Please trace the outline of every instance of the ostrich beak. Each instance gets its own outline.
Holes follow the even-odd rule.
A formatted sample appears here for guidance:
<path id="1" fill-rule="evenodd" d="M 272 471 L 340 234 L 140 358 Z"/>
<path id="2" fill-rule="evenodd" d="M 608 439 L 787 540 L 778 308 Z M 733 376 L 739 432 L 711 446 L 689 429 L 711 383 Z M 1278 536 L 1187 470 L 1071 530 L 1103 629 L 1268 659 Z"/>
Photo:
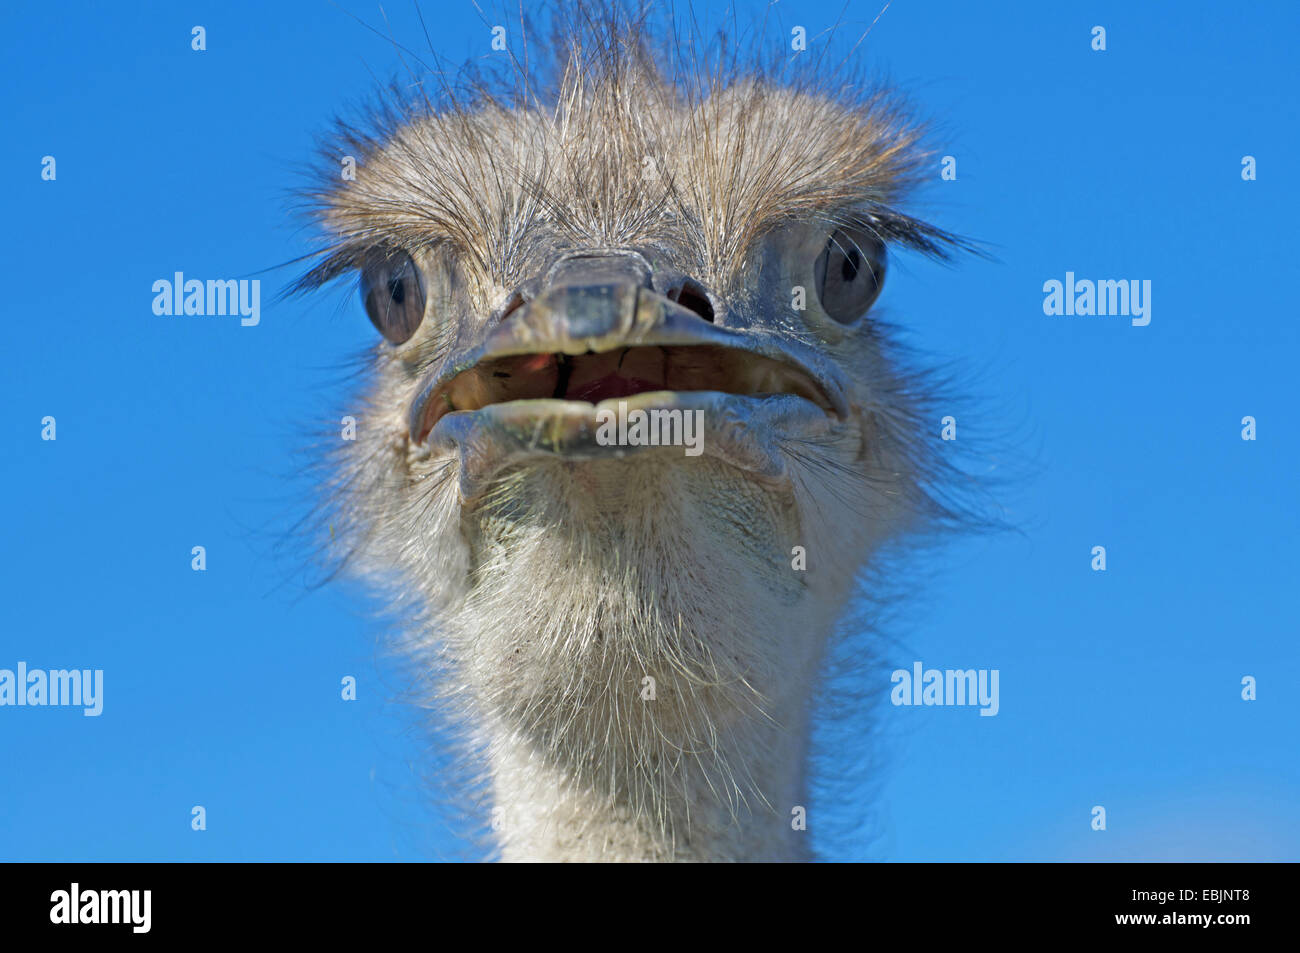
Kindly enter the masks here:
<path id="1" fill-rule="evenodd" d="M 463 487 L 468 490 L 506 464 L 528 457 L 558 456 L 570 459 L 618 458 L 650 450 L 673 452 L 674 447 L 609 445 L 598 434 L 602 414 L 653 410 L 696 415 L 706 431 L 705 452 L 751 471 L 773 475 L 783 472 L 780 438 L 824 433 L 848 415 L 840 374 L 823 356 L 804 345 L 768 334 L 719 326 L 636 280 L 592 281 L 590 268 L 572 269 L 494 327 L 481 345 L 451 359 L 431 374 L 411 406 L 409 428 L 413 444 L 460 451 Z"/>

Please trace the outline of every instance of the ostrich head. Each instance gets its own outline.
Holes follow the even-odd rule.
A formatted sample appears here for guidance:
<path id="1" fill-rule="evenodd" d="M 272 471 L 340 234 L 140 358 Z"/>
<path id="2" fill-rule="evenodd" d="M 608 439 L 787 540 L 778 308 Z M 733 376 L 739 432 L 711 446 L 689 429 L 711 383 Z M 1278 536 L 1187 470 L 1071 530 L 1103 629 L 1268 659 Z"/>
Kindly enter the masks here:
<path id="1" fill-rule="evenodd" d="M 331 180 L 312 195 L 330 245 L 303 285 L 355 273 L 377 340 L 357 440 L 343 444 L 333 521 L 357 567 L 386 581 L 406 616 L 419 662 L 439 674 L 438 697 L 460 715 L 486 765 L 495 841 L 505 859 L 770 859 L 807 857 L 806 834 L 791 824 L 791 809 L 802 804 L 810 705 L 829 638 L 877 548 L 933 512 L 914 386 L 893 360 L 874 312 L 892 247 L 942 255 L 953 239 L 899 210 L 922 162 L 917 129 L 889 95 L 846 86 L 784 82 L 762 71 L 666 69 L 640 26 L 610 22 L 566 34 L 548 93 L 521 67 L 517 96 L 462 95 L 386 108 L 373 131 L 345 127 L 342 152 L 357 156 L 355 180 Z M 673 411 L 644 417 L 661 441 L 636 441 L 636 411 Z M 625 420 L 634 436 L 618 441 L 610 416 Z"/>

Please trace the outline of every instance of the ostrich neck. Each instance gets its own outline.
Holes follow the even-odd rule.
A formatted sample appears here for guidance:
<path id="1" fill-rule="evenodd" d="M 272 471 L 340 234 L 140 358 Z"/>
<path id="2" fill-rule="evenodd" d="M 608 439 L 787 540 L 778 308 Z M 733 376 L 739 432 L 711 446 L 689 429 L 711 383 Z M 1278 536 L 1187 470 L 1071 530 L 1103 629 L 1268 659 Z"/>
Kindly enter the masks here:
<path id="1" fill-rule="evenodd" d="M 786 711 L 771 711 L 771 720 L 757 718 L 736 732 L 737 740 L 728 757 L 744 766 L 745 776 L 736 778 L 730 791 L 695 758 L 683 754 L 654 779 L 663 785 L 585 783 L 573 765 L 539 751 L 527 741 L 508 731 L 490 732 L 494 832 L 503 861 L 802 861 L 812 858 L 807 830 L 795 828 L 795 808 L 804 815 L 807 805 L 804 783 L 807 719 L 802 705 L 790 705 Z M 617 772 L 616 765 L 597 764 L 597 771 Z"/>
<path id="2" fill-rule="evenodd" d="M 826 645 L 850 589 L 858 554 L 838 543 L 819 549 L 830 571 L 806 574 L 789 563 L 787 539 L 842 540 L 811 520 L 800 523 L 798 506 L 748 483 L 723 466 L 658 467 L 593 467 L 583 471 L 584 493 L 571 492 L 569 471 L 544 472 L 533 481 L 548 489 L 516 502 L 510 513 L 469 526 L 474 586 L 449 617 L 454 656 L 461 660 L 490 774 L 493 836 L 504 860 L 797 860 L 811 857 L 806 820 L 805 768 L 811 703 Z M 583 532 L 555 533 L 553 526 L 583 527 Z"/>

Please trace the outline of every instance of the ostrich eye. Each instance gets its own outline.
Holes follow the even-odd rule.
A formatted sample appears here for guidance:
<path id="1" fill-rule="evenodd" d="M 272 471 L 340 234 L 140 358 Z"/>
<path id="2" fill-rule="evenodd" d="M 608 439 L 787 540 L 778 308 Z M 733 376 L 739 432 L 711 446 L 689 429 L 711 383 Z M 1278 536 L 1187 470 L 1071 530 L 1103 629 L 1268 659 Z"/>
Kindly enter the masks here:
<path id="1" fill-rule="evenodd" d="M 425 297 L 422 275 L 410 257 L 403 252 L 385 251 L 375 255 L 364 266 L 361 276 L 361 294 L 370 320 L 385 338 L 393 344 L 401 344 L 409 340 L 421 324 L 424 315 Z"/>
<path id="2" fill-rule="evenodd" d="M 886 253 L 884 243 L 866 230 L 845 228 L 834 231 L 817 261 L 815 268 L 816 286 L 823 311 L 839 323 L 849 324 L 865 314 L 879 294 L 884 280 Z"/>

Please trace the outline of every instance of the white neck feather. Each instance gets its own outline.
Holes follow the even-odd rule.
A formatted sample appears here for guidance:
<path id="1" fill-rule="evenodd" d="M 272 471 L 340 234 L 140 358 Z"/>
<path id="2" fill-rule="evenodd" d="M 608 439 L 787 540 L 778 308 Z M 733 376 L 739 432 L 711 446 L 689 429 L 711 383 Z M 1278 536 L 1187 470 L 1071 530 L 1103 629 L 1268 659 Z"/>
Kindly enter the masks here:
<path id="1" fill-rule="evenodd" d="M 570 762 L 563 753 L 539 751 L 533 743 L 499 724 L 488 726 L 492 781 L 494 833 L 505 861 L 804 861 L 811 857 L 807 831 L 794 822 L 796 809 L 807 807 L 804 783 L 806 716 L 792 698 L 784 710 L 771 712 L 772 720 L 757 715 L 737 730 L 730 746 L 699 759 L 698 753 L 684 753 L 646 771 L 633 765 L 625 778 L 582 779 L 583 768 Z M 631 751 L 598 766 L 612 771 Z M 743 765 L 745 776 L 728 779 L 732 767 Z M 635 700 L 632 704 L 661 705 L 662 696 L 654 701 Z M 715 754 L 727 767 L 719 767 L 713 760 Z"/>

